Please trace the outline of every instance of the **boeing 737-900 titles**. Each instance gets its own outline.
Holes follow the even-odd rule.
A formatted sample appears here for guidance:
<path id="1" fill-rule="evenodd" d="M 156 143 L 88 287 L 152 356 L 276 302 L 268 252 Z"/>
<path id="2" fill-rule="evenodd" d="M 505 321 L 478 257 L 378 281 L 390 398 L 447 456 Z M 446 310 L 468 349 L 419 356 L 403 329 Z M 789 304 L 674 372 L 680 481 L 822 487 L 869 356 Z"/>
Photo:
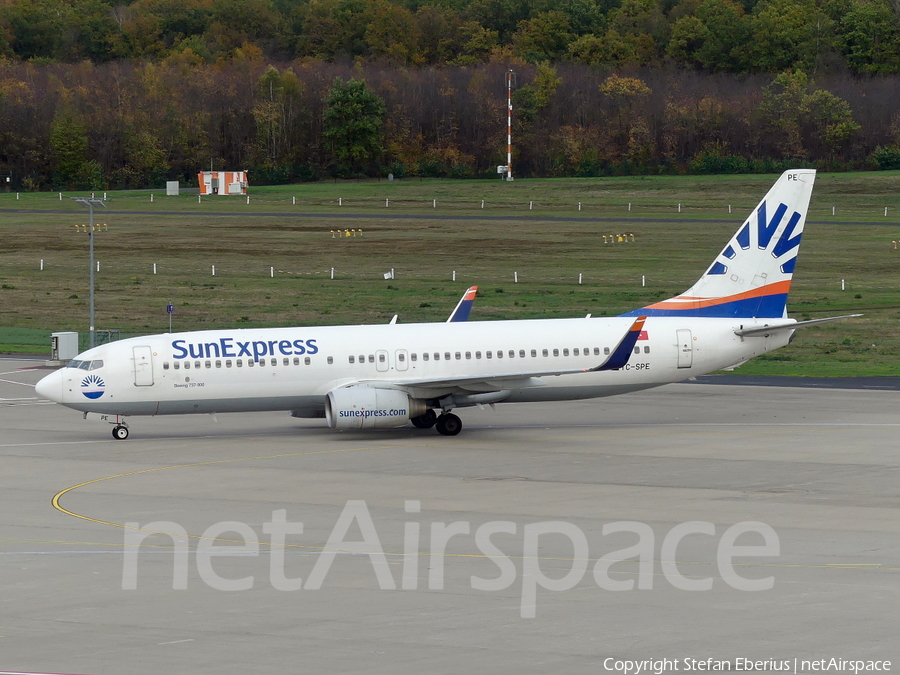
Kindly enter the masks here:
<path id="1" fill-rule="evenodd" d="M 846 317 L 798 322 L 787 317 L 786 305 L 816 172 L 804 169 L 784 172 L 695 285 L 681 295 L 614 317 L 466 322 L 475 290 L 470 288 L 447 323 L 330 326 L 202 331 L 131 338 L 92 348 L 36 384 L 38 395 L 88 414 L 95 413 L 114 424 L 113 437 L 124 440 L 129 434 L 127 416 L 288 410 L 296 418 L 324 418 L 332 429 L 376 429 L 412 425 L 453 436 L 463 427 L 454 409 L 484 404 L 559 401 L 602 397 L 650 388 L 729 367 L 788 344 L 797 328 Z"/>

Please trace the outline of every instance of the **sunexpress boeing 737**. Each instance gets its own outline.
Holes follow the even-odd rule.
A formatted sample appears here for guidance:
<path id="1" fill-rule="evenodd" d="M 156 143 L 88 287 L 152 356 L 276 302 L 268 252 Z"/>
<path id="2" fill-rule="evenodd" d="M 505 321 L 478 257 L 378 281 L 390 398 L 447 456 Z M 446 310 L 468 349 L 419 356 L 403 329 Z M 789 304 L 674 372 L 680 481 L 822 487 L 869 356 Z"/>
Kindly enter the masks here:
<path id="1" fill-rule="evenodd" d="M 786 304 L 815 176 L 811 169 L 784 173 L 694 286 L 685 293 L 617 317 L 477 322 L 453 321 L 442 323 L 223 330 L 177 333 L 127 339 L 87 350 L 65 367 L 45 377 L 35 386 L 38 395 L 85 413 L 98 413 L 114 425 L 113 437 L 124 440 L 129 434 L 126 416 L 285 410 L 301 418 L 325 418 L 332 429 L 368 429 L 398 427 L 409 423 L 450 436 L 460 433 L 462 424 L 454 409 L 484 404 L 575 400 L 622 394 L 674 382 L 737 364 L 790 343 L 796 328 L 846 317 L 798 322 L 787 317 Z"/>

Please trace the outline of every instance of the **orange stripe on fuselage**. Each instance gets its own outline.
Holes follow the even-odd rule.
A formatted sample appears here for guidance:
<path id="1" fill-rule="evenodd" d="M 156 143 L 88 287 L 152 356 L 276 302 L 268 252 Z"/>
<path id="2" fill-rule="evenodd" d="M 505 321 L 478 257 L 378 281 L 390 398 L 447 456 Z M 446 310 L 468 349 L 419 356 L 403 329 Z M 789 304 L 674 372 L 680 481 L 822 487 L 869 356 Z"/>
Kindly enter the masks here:
<path id="1" fill-rule="evenodd" d="M 679 296 L 647 306 L 644 309 L 696 309 L 719 305 L 752 298 L 789 293 L 791 280 L 785 280 L 757 288 L 738 294 L 716 298 L 698 298 L 687 296 Z"/>

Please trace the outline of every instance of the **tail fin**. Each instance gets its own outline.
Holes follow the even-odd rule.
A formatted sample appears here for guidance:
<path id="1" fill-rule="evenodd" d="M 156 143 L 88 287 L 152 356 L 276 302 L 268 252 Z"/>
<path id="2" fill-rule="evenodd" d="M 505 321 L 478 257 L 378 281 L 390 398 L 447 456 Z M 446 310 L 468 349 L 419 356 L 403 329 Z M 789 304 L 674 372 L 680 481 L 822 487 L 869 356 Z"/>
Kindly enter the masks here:
<path id="1" fill-rule="evenodd" d="M 786 172 L 781 176 L 702 277 L 689 289 L 680 295 L 628 313 L 622 316 L 685 316 L 763 318 L 781 318 L 786 316 L 786 304 L 815 177 L 815 170 L 802 169 Z"/>

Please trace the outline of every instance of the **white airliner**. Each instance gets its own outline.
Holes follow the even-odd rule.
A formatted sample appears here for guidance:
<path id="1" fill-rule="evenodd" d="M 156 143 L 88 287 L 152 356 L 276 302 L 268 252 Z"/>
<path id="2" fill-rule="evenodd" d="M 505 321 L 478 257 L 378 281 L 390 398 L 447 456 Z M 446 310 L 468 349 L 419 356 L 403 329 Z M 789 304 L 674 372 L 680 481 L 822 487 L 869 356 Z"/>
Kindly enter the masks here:
<path id="1" fill-rule="evenodd" d="M 132 338 L 90 349 L 36 384 L 38 395 L 114 424 L 114 439 L 128 438 L 127 416 L 286 410 L 301 418 L 325 418 L 332 429 L 364 429 L 398 427 L 410 423 L 420 428 L 436 427 L 442 435 L 456 435 L 463 425 L 453 409 L 484 404 L 572 400 L 615 395 L 670 383 L 738 364 L 790 343 L 796 328 L 843 318 L 837 317 L 800 322 L 787 318 L 786 303 L 815 176 L 812 170 L 794 170 L 783 174 L 696 284 L 685 293 L 617 317 L 469 322 L 464 318 L 443 323 L 340 326 L 201 331 Z"/>

